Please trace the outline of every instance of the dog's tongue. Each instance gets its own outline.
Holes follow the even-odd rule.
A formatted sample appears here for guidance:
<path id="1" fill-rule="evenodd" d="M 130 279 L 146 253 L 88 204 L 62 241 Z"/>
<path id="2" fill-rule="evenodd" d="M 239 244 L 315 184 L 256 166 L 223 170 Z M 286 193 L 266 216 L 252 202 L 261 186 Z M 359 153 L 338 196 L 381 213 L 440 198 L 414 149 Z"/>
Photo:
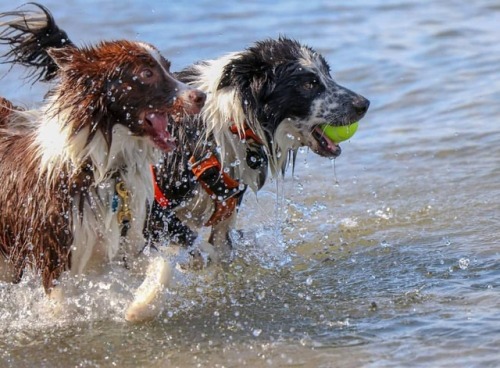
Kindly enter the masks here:
<path id="1" fill-rule="evenodd" d="M 316 133 L 321 137 L 322 137 L 323 141 L 324 148 L 331 152 L 336 152 L 338 149 L 339 148 L 337 143 L 334 142 L 325 134 L 320 126 L 319 126 L 315 128 Z"/>
<path id="2" fill-rule="evenodd" d="M 146 116 L 146 118 L 153 128 L 154 134 L 152 137 L 154 143 L 162 150 L 166 151 L 170 151 L 175 148 L 175 144 L 167 130 L 168 122 L 166 116 L 162 114 L 151 113 Z"/>

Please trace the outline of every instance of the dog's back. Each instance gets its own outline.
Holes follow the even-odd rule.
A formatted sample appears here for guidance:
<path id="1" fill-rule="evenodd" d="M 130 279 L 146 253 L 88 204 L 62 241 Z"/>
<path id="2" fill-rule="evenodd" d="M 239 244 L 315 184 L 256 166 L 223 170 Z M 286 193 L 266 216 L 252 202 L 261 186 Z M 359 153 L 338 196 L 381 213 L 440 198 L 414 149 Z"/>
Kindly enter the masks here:
<path id="1" fill-rule="evenodd" d="M 68 211 L 68 202 L 61 198 L 69 186 L 67 173 L 63 172 L 51 185 L 39 185 L 45 182 L 45 178 L 40 171 L 40 157 L 34 149 L 35 137 L 34 131 L 21 111 L 17 111 L 7 100 L 2 99 L 1 103 L 3 107 L 0 111 L 0 181 L 2 185 L 0 192 L 0 204 L 2 211 L 0 218 L 0 250 L 13 264 L 16 271 L 13 281 L 17 281 L 27 266 L 34 266 L 42 271 L 46 289 L 50 287 L 53 279 L 59 275 L 69 264 L 69 248 L 72 242 L 70 216 L 60 216 Z M 36 244 L 43 244 L 42 248 Z"/>
<path id="2" fill-rule="evenodd" d="M 8 100 L 0 96 L 0 127 L 4 126 L 7 123 L 8 119 L 12 112 L 14 108 L 13 104 Z"/>

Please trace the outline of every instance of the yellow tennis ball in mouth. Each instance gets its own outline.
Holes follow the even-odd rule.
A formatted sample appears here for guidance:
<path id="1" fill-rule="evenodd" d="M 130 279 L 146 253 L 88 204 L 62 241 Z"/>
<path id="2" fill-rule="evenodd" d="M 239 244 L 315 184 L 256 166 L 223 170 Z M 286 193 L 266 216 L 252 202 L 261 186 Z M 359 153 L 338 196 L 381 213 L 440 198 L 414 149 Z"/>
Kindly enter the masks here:
<path id="1" fill-rule="evenodd" d="M 324 135 L 328 137 L 332 142 L 339 143 L 346 140 L 350 139 L 354 135 L 358 128 L 358 121 L 349 125 L 343 126 L 336 126 L 325 124 L 321 125 L 321 129 L 323 130 Z"/>

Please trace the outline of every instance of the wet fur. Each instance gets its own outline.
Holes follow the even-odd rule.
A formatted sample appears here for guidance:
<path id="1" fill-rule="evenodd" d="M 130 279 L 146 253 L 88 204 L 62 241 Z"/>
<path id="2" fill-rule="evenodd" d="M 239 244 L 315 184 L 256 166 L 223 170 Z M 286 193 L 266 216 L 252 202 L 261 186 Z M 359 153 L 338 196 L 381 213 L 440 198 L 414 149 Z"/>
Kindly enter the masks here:
<path id="1" fill-rule="evenodd" d="M 0 279 L 18 281 L 27 267 L 40 273 L 45 290 L 53 295 L 63 272 L 68 271 L 73 275 L 99 275 L 110 264 L 124 258 L 145 278 L 126 314 L 127 320 L 138 321 L 151 318 L 161 311 L 159 293 L 168 283 L 171 271 L 168 262 L 161 257 L 152 257 L 150 262 L 140 253 L 145 245 L 143 230 L 147 210 L 146 203 L 152 201 L 153 195 L 149 165 L 159 160 L 160 150 L 172 147 L 165 130 L 168 116 L 199 112 L 204 100 L 202 93 L 179 82 L 168 72 L 169 64 L 153 46 L 141 42 L 113 41 L 80 48 L 73 45 L 45 50 L 57 72 L 54 76 L 57 82 L 38 110 L 25 111 L 17 108 L 4 98 L 0 98 L 0 204 L 2 211 L 0 222 Z M 132 216 L 126 236 L 122 238 L 124 224 L 117 220 L 118 212 L 112 204 L 116 195 L 115 188 L 116 182 L 123 182 L 129 193 Z M 26 24 L 26 13 L 12 12 L 6 15 L 14 18 L 7 25 L 9 31 L 17 24 Z M 12 39 L 12 32 L 6 37 L 5 30 L 0 36 L 0 40 Z"/>
<path id="2" fill-rule="evenodd" d="M 290 159 L 293 166 L 298 147 L 306 146 L 321 156 L 336 157 L 340 154 L 340 147 L 323 137 L 318 128 L 320 124 L 347 125 L 362 118 L 368 109 L 369 101 L 335 82 L 330 75 L 330 69 L 323 56 L 311 48 L 291 39 L 283 37 L 257 42 L 246 50 L 229 54 L 217 59 L 200 62 L 176 74 L 179 79 L 208 93 L 207 101 L 200 117 L 186 119 L 184 125 L 172 132 L 179 144 L 179 149 L 172 155 L 164 156 L 157 166 L 157 182 L 172 203 L 166 210 L 155 203 L 145 232 L 156 242 L 168 237 L 190 247 L 196 238 L 196 229 L 204 225 L 214 211 L 215 202 L 201 187 L 191 172 L 188 160 L 194 154 L 200 157 L 207 153 L 218 154 L 224 167 L 232 177 L 240 181 L 242 187 L 257 191 L 265 184 L 269 168 L 273 175 L 284 174 Z M 213 226 L 209 241 L 217 247 L 219 255 L 229 255 L 231 247 L 230 230 L 234 227 L 236 212 L 230 217 Z M 234 124 L 242 131 L 245 125 L 249 126 L 263 142 L 262 146 L 251 140 L 244 140 L 229 131 L 229 127 Z M 35 47 L 18 47 L 19 52 L 26 56 L 26 50 L 40 58 L 40 50 Z M 51 35 L 62 32 L 51 19 Z M 186 131 L 185 126 L 195 127 Z M 217 253 L 212 253 L 214 258 L 218 258 Z"/>
<path id="3" fill-rule="evenodd" d="M 234 178 L 255 192 L 265 184 L 269 168 L 273 175 L 283 175 L 291 158 L 293 165 L 297 149 L 305 145 L 318 154 L 327 157 L 337 157 L 340 153 L 340 147 L 327 140 L 319 131 L 320 124 L 347 125 L 361 119 L 368 109 L 369 101 L 360 95 L 336 83 L 330 75 L 330 69 L 323 56 L 311 48 L 284 37 L 257 42 L 244 51 L 229 54 L 218 59 L 200 62 L 176 74 L 181 81 L 207 92 L 208 97 L 201 115 L 209 144 L 212 138 L 220 149 L 220 158 L 224 168 Z M 179 218 L 193 228 L 202 226 L 213 211 L 214 202 L 204 191 L 197 188 L 187 205 L 173 210 Z M 218 249 L 220 254 L 229 254 L 231 243 L 229 232 L 234 226 L 236 218 L 235 212 L 231 217 L 214 226 L 211 233 L 211 241 Z M 243 140 L 228 128 L 235 123 L 242 132 L 245 126 L 249 126 L 263 143 L 262 147 L 253 140 Z M 263 153 L 265 157 L 257 165 L 249 160 Z"/>

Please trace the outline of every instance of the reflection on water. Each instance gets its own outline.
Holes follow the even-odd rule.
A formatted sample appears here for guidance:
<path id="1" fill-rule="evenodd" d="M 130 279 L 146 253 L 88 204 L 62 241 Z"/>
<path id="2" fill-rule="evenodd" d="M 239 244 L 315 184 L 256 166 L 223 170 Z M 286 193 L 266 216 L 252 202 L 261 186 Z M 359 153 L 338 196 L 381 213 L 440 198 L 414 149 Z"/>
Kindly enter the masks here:
<path id="1" fill-rule="evenodd" d="M 113 38 L 139 39 L 154 43 L 172 61 L 174 71 L 193 62 L 241 49 L 256 40 L 285 33 L 321 51 L 332 66 L 333 76 L 341 83 L 371 99 L 370 111 L 335 163 L 301 151 L 294 175 L 289 172 L 283 185 L 272 182 L 257 196 L 247 196 L 238 226 L 245 230 L 237 243 L 235 264 L 216 276 L 180 275 L 180 286 L 167 295 L 169 306 L 160 320 L 144 326 L 129 326 L 119 318 L 124 301 L 112 296 L 114 279 L 92 286 L 88 298 L 74 301 L 79 308 L 59 319 L 50 317 L 50 307 L 35 281 L 27 279 L 19 286 L 0 284 L 0 366 L 243 366 L 337 366 L 341 367 L 460 366 L 496 366 L 500 363 L 499 272 L 500 134 L 496 120 L 500 113 L 500 49 L 497 32 L 500 7 L 492 2 L 366 1 L 337 5 L 319 1 L 255 2 L 245 4 L 207 0 L 194 3 L 74 1 L 65 5 L 52 0 L 44 2 L 77 44 Z M 40 100 L 44 90 L 40 85 L 19 87 L 20 70 L 15 70 L 1 80 L 1 94 L 28 106 Z M 0 11 L 12 10 L 16 5 L 1 5 Z M 277 186 L 286 194 L 276 197 Z"/>

